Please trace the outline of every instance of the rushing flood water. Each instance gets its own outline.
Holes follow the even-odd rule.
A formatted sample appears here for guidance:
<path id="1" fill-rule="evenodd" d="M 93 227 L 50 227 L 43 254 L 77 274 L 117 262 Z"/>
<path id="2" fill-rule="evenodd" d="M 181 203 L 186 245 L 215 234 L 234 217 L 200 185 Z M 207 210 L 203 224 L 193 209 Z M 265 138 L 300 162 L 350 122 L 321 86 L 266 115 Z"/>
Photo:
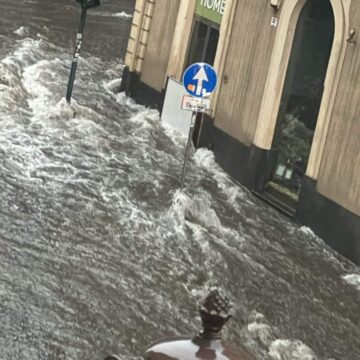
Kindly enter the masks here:
<path id="1" fill-rule="evenodd" d="M 195 305 L 208 286 L 219 285 L 226 289 L 235 304 L 235 315 L 225 334 L 227 341 L 244 345 L 261 360 L 358 360 L 360 356 L 360 269 L 336 254 L 306 228 L 294 225 L 233 182 L 215 163 L 211 152 L 203 149 L 196 152 L 190 162 L 186 190 L 181 193 L 178 188 L 186 138 L 161 126 L 158 113 L 140 106 L 116 91 L 122 72 L 121 60 L 126 46 L 134 1 L 103 1 L 103 6 L 89 13 L 84 50 L 79 66 L 72 105 L 67 105 L 64 99 L 76 26 L 79 14 L 76 1 L 21 1 L 1 0 L 0 90 L 0 356 L 1 360 L 101 359 L 108 353 L 118 353 L 122 359 L 139 359 L 146 346 L 154 340 L 164 336 L 196 333 L 200 326 Z"/>

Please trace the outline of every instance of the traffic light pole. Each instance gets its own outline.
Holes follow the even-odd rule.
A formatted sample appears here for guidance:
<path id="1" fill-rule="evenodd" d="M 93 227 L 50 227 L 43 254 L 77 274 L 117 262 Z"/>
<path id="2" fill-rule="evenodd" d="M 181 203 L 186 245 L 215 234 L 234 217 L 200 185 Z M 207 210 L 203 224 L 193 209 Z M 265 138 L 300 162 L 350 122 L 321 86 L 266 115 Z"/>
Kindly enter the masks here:
<path id="1" fill-rule="evenodd" d="M 76 73 L 79 56 L 82 44 L 84 28 L 85 26 L 85 22 L 87 13 L 87 9 L 86 7 L 82 7 L 79 27 L 76 39 L 76 44 L 74 53 L 72 63 L 69 80 L 67 90 L 66 99 L 69 104 L 71 101 L 72 94 Z"/>

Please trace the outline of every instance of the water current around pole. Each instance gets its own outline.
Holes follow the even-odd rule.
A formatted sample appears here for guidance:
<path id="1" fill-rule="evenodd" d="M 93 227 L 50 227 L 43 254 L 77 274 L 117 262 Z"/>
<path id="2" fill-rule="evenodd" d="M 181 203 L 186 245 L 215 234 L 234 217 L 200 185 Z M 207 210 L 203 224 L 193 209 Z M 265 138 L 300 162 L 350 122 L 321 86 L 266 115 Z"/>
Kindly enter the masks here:
<path id="1" fill-rule="evenodd" d="M 200 326 L 195 305 L 208 286 L 219 285 L 225 289 L 235 304 L 235 315 L 223 337 L 232 344 L 243 344 L 261 360 L 360 360 L 360 269 L 335 253 L 308 229 L 294 224 L 256 199 L 245 189 L 230 179 L 217 165 L 211 152 L 204 149 L 197 150 L 190 160 L 185 192 L 178 191 L 186 138 L 162 126 L 157 112 L 143 107 L 117 92 L 123 68 L 120 58 L 125 51 L 134 1 L 103 2 L 103 7 L 89 14 L 84 52 L 81 57 L 71 107 L 64 100 L 79 10 L 75 1 L 1 1 L 0 86 L 0 360 L 101 359 L 108 353 L 116 353 L 123 359 L 139 359 L 148 344 L 163 336 L 195 334 Z"/>

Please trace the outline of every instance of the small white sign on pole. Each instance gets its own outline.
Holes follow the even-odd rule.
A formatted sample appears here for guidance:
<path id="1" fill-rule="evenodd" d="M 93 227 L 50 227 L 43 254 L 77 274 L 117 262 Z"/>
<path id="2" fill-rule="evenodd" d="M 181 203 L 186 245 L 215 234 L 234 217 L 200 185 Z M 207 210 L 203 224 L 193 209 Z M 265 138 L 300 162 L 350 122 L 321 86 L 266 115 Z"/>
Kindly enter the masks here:
<path id="1" fill-rule="evenodd" d="M 210 111 L 211 105 L 211 100 L 207 98 L 196 98 L 190 95 L 184 95 L 182 101 L 181 109 L 186 110 L 194 112 L 202 112 Z"/>

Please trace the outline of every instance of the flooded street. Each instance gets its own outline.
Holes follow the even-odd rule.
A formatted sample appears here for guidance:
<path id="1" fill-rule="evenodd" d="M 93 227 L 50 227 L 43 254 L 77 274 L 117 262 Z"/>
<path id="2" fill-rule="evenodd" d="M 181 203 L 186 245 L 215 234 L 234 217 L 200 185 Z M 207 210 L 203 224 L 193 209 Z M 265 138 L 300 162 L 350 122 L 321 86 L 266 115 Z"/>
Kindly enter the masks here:
<path id="1" fill-rule="evenodd" d="M 226 175 L 216 164 L 212 153 L 204 149 L 196 150 L 189 164 L 186 190 L 178 191 L 186 138 L 161 125 L 158 112 L 138 105 L 117 91 L 121 78 L 134 0 L 102 0 L 102 7 L 89 11 L 82 54 L 79 64 L 71 106 L 64 100 L 80 11 L 76 1 L 1 0 L 0 48 L 0 360 L 103 359 L 107 353 L 117 353 L 121 359 L 140 359 L 147 345 L 159 338 L 175 335 L 193 335 L 201 328 L 195 305 L 209 286 L 218 285 L 227 291 L 235 306 L 235 315 L 224 335 L 227 342 L 243 345 L 261 360 L 360 360 L 360 269 L 330 249 L 306 227 L 299 227 L 260 201 Z"/>

